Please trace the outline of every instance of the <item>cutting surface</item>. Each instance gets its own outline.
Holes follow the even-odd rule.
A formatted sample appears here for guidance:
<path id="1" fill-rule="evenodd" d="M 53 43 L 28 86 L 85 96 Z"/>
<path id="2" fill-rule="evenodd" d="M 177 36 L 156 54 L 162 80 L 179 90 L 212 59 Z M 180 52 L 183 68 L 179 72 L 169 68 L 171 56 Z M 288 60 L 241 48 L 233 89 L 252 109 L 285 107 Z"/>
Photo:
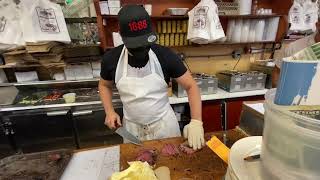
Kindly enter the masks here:
<path id="1" fill-rule="evenodd" d="M 183 153 L 176 157 L 166 157 L 161 154 L 161 150 L 163 146 L 168 143 L 179 145 L 185 141 L 181 138 L 170 138 L 170 139 L 147 141 L 146 143 L 145 141 L 143 146 L 138 146 L 131 144 L 122 144 L 120 152 L 120 171 L 128 168 L 127 162 L 134 161 L 139 151 L 145 149 L 151 149 L 156 148 L 158 151 L 158 156 L 155 167 L 165 166 L 169 167 L 171 175 L 171 179 L 176 180 L 182 179 L 211 180 L 221 179 L 226 172 L 227 166 L 217 155 L 206 146 L 201 150 L 191 155 L 187 155 Z M 239 130 L 230 130 L 226 133 L 227 135 L 227 146 L 230 147 L 236 141 L 247 136 Z M 206 140 L 210 139 L 211 135 L 215 135 L 223 142 L 223 132 L 218 132 L 216 133 L 210 133 L 206 134 Z"/>

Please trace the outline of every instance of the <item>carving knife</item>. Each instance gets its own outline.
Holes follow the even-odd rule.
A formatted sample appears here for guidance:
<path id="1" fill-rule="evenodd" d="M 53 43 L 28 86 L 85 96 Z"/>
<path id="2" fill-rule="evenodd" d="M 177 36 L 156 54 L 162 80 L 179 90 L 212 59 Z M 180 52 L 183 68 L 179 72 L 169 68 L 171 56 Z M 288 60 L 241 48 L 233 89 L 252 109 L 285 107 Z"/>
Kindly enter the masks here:
<path id="1" fill-rule="evenodd" d="M 142 142 L 136 137 L 129 132 L 123 127 L 119 127 L 115 132 L 125 139 L 129 141 L 134 144 L 142 146 Z"/>

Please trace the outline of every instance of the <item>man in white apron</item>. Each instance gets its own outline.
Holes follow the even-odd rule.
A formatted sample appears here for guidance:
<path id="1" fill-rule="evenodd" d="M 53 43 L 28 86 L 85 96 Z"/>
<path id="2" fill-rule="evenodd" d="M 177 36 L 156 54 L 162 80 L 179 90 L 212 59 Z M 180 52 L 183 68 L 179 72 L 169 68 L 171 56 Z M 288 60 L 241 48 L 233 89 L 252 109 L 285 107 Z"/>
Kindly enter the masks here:
<path id="1" fill-rule="evenodd" d="M 169 99 L 167 95 L 168 82 L 170 78 L 174 78 L 179 83 L 186 89 L 188 95 L 191 112 L 191 122 L 184 129 L 184 136 L 188 139 L 189 145 L 195 149 L 200 149 L 204 144 L 204 132 L 201 117 L 201 102 L 199 90 L 189 71 L 185 67 L 179 57 L 169 49 L 155 44 L 157 38 L 156 34 L 152 30 L 152 23 L 149 15 L 143 7 L 136 5 L 129 5 L 122 8 L 118 15 L 119 18 L 120 32 L 124 45 L 121 45 L 109 51 L 104 55 L 101 67 L 101 79 L 99 83 L 100 96 L 106 112 L 106 118 L 105 123 L 109 128 L 114 129 L 119 126 L 123 126 L 131 133 L 141 140 L 147 140 L 158 139 L 181 136 L 179 125 L 174 112 L 169 103 Z M 114 110 L 112 103 L 112 86 L 115 82 L 123 105 L 124 116 L 122 124 L 119 116 Z"/>
<path id="2" fill-rule="evenodd" d="M 285 48 L 282 49 L 278 55 L 276 55 L 276 59 L 275 63 L 276 65 L 273 70 L 272 75 L 272 86 L 275 87 L 277 86 L 277 83 L 280 76 L 280 72 L 282 60 L 284 58 L 292 56 L 303 49 L 312 45 L 316 43 L 320 42 L 320 18 L 319 16 L 318 21 L 316 24 L 316 32 L 310 35 L 295 41 L 291 43 Z"/>

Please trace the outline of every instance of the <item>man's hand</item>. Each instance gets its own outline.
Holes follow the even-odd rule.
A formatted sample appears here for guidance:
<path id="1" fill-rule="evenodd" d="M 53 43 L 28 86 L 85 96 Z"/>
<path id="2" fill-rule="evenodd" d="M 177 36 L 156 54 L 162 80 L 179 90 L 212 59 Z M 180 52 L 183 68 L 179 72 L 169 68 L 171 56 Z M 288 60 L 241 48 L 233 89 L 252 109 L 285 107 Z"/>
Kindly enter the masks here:
<path id="1" fill-rule="evenodd" d="M 188 143 L 190 147 L 191 147 L 195 150 L 200 149 L 205 145 L 204 138 L 204 132 L 203 125 L 202 121 L 192 119 L 190 123 L 184 127 L 183 133 L 184 137 L 188 139 Z"/>
<path id="2" fill-rule="evenodd" d="M 122 126 L 120 118 L 120 116 L 114 111 L 107 113 L 105 120 L 105 125 L 107 125 L 110 129 L 114 129 L 120 126 Z"/>

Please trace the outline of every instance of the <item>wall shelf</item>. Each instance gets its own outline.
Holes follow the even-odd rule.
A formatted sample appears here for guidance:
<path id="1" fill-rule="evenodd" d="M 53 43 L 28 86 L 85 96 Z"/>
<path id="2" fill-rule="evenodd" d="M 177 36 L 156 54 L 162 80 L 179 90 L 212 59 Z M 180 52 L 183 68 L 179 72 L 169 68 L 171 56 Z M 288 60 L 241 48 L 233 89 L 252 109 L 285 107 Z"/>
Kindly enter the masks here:
<path id="1" fill-rule="evenodd" d="M 95 17 L 85 17 L 81 18 L 65 18 L 65 20 L 67 24 L 78 23 L 97 23 L 97 18 Z"/>
<path id="2" fill-rule="evenodd" d="M 278 3 L 274 0 L 259 0 L 258 8 L 272 9 L 274 14 L 266 15 L 219 15 L 221 24 L 226 34 L 228 25 L 228 21 L 232 19 L 264 19 L 278 17 L 280 18 L 279 23 L 278 30 L 275 42 L 280 43 L 285 36 L 288 26 L 288 22 L 286 17 L 288 12 L 286 7 L 293 3 L 287 3 L 284 8 L 285 10 L 284 12 L 282 8 L 278 8 L 277 6 L 283 6 Z M 188 8 L 191 10 L 200 0 L 177 0 L 175 1 L 169 0 L 153 1 L 141 2 L 137 0 L 121 0 L 121 5 L 131 4 L 135 3 L 144 4 L 152 4 L 152 17 L 151 15 L 152 22 L 154 29 L 157 25 L 157 21 L 168 20 L 188 20 L 188 15 L 180 16 L 176 16 L 164 15 L 163 13 L 166 9 L 174 7 Z M 97 14 L 97 22 L 99 31 L 99 35 L 101 39 L 101 47 L 105 50 L 113 46 L 112 32 L 118 32 L 119 28 L 117 15 L 102 15 L 100 9 L 99 2 L 103 0 L 94 0 L 94 2 Z M 213 45 L 245 45 L 256 44 L 261 42 L 253 42 L 254 43 L 216 43 Z M 261 43 L 265 44 L 274 42 L 262 42 Z M 285 0 L 286 3 L 290 0 Z"/>
<path id="3" fill-rule="evenodd" d="M 239 19 L 262 19 L 266 18 L 281 17 L 282 15 L 275 14 L 271 14 L 269 15 L 219 15 L 219 18 Z M 155 20 L 158 19 L 188 19 L 188 15 L 180 16 L 162 15 L 152 15 L 151 18 Z M 108 19 L 116 19 L 118 18 L 117 15 L 102 15 L 103 18 Z"/>
<path id="4" fill-rule="evenodd" d="M 45 64 L 10 64 L 0 65 L 0 69 L 18 68 L 24 68 L 39 67 L 65 67 L 66 64 L 64 63 L 49 63 Z"/>
<path id="5" fill-rule="evenodd" d="M 47 85 L 62 84 L 79 83 L 97 82 L 101 79 L 97 78 L 93 78 L 93 79 L 75 80 L 57 80 L 39 81 L 21 82 L 4 83 L 0 83 L 0 87 L 3 86 L 26 86 L 43 85 Z"/>

